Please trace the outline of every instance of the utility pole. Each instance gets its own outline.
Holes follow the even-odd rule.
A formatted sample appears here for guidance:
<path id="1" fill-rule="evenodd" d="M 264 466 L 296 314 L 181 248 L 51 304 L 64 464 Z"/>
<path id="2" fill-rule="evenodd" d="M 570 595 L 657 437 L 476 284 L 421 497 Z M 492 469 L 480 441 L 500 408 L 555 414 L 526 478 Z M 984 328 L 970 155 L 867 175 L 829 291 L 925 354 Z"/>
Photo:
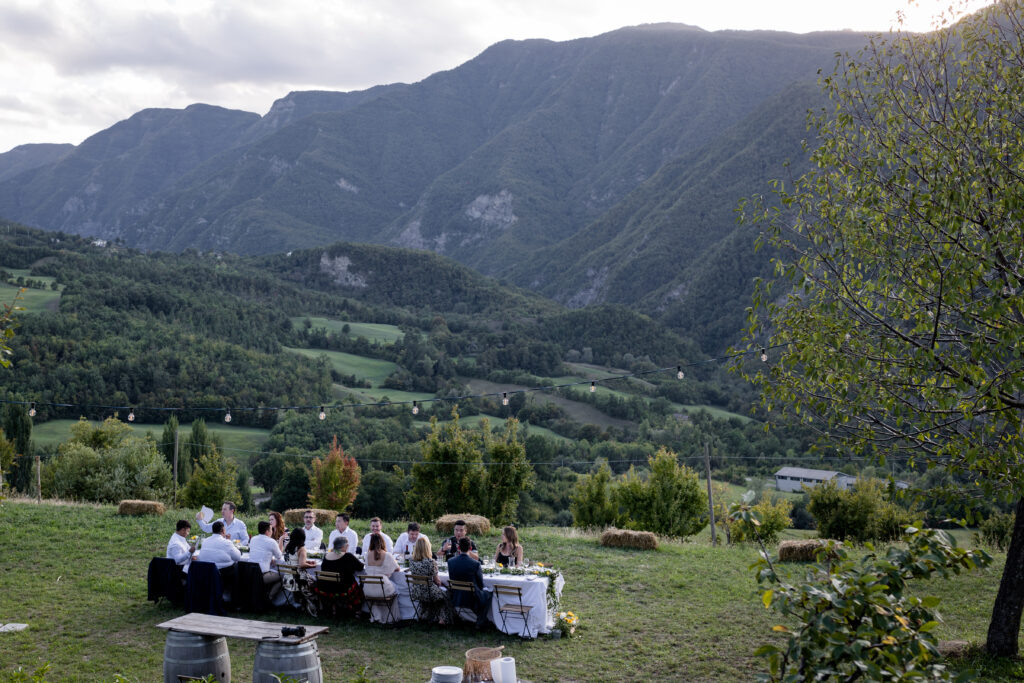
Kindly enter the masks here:
<path id="1" fill-rule="evenodd" d="M 35 463 L 37 478 L 37 503 L 41 503 L 41 462 L 40 457 L 41 456 L 37 455 L 33 458 L 35 459 Z"/>
<path id="2" fill-rule="evenodd" d="M 178 430 L 176 427 L 174 438 L 173 474 L 173 503 L 174 507 L 177 507 L 178 467 L 179 443 Z"/>
<path id="3" fill-rule="evenodd" d="M 711 479 L 710 459 L 709 446 L 709 442 L 705 440 L 704 447 L 704 457 L 707 481 L 707 489 L 712 540 L 712 545 L 716 547 L 717 541 L 716 526 L 714 508 Z"/>

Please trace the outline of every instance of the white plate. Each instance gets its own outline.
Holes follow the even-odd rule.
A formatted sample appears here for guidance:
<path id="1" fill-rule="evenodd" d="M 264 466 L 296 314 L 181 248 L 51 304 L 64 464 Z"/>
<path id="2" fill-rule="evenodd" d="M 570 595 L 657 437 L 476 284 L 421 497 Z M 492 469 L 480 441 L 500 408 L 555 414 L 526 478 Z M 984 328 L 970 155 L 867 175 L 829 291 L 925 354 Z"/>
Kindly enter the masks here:
<path id="1" fill-rule="evenodd" d="M 538 576 L 534 575 L 527 575 L 526 578 L 526 580 L 531 581 L 536 580 Z"/>
<path id="2" fill-rule="evenodd" d="M 200 512 L 202 519 L 206 523 L 210 523 L 213 518 L 213 510 L 203 505 Z"/>

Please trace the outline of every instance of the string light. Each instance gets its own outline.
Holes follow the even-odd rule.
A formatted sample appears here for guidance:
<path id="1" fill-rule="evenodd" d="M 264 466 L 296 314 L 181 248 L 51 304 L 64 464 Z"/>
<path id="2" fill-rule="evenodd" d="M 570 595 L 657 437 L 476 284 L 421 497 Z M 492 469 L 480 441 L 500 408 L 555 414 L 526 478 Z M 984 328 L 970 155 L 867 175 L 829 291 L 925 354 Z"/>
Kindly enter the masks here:
<path id="1" fill-rule="evenodd" d="M 225 423 L 229 423 L 232 421 L 232 417 L 230 411 L 230 409 L 227 409 L 224 417 L 224 421 Z"/>
<path id="2" fill-rule="evenodd" d="M 681 380 L 684 379 L 684 371 L 683 371 L 681 366 L 677 366 L 677 379 Z"/>
<path id="3" fill-rule="evenodd" d="M 320 408 L 318 416 L 319 420 L 323 421 L 326 417 L 326 413 L 324 407 L 320 405 Z"/>
<path id="4" fill-rule="evenodd" d="M 590 392 L 592 393 L 596 392 L 596 381 L 592 381 L 591 384 L 590 388 Z"/>
<path id="5" fill-rule="evenodd" d="M 502 396 L 502 404 L 503 406 L 507 406 L 509 405 L 509 401 L 507 392 L 504 392 Z"/>
<path id="6" fill-rule="evenodd" d="M 134 408 L 130 408 L 130 411 L 127 417 L 128 421 L 130 422 L 134 422 L 135 418 Z"/>
<path id="7" fill-rule="evenodd" d="M 760 350 L 760 360 L 763 362 L 767 362 L 768 358 L 768 355 L 766 350 L 763 346 Z"/>
<path id="8" fill-rule="evenodd" d="M 30 408 L 27 414 L 31 417 L 35 417 L 37 413 L 36 409 L 36 405 L 34 401 L 30 404 Z"/>
<path id="9" fill-rule="evenodd" d="M 413 401 L 412 410 L 412 414 L 416 416 L 419 412 L 419 408 L 418 403 L 417 401 Z"/>

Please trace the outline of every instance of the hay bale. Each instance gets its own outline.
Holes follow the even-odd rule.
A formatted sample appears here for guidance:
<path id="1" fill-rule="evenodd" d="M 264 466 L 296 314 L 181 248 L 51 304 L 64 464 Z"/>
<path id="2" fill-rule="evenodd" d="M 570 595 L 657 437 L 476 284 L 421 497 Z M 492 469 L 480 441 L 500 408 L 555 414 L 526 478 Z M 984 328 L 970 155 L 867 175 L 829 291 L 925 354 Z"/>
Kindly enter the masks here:
<path id="1" fill-rule="evenodd" d="M 947 659 L 961 659 L 970 655 L 971 647 L 970 642 L 965 640 L 951 640 L 947 641 L 940 641 L 937 646 L 940 656 Z"/>
<path id="2" fill-rule="evenodd" d="M 658 545 L 657 537 L 654 533 L 645 531 L 623 530 L 614 528 L 610 528 L 602 533 L 600 540 L 601 545 L 607 547 L 631 548 L 643 550 L 653 550 L 657 549 Z"/>
<path id="3" fill-rule="evenodd" d="M 813 562 L 817 560 L 817 555 L 819 550 L 824 547 L 824 543 L 819 539 L 807 539 L 805 540 L 786 540 L 781 542 L 778 547 L 778 556 L 780 562 Z"/>
<path id="4" fill-rule="evenodd" d="M 440 534 L 445 535 L 452 535 L 455 522 L 461 519 L 466 522 L 468 536 L 481 535 L 489 533 L 491 529 L 491 524 L 488 518 L 482 516 L 463 513 L 461 514 L 447 514 L 434 521 L 435 527 Z"/>
<path id="5" fill-rule="evenodd" d="M 316 516 L 315 525 L 321 528 L 333 529 L 338 512 L 334 510 L 311 508 L 300 508 L 298 509 L 289 509 L 283 513 L 283 517 L 287 526 L 292 527 L 304 525 L 303 514 L 308 510 L 312 510 Z"/>
<path id="6" fill-rule="evenodd" d="M 119 503 L 118 510 L 118 514 L 123 515 L 131 515 L 135 516 L 142 515 L 154 515 L 161 516 L 165 513 L 166 509 L 163 503 L 157 501 L 135 500 L 124 500 Z"/>

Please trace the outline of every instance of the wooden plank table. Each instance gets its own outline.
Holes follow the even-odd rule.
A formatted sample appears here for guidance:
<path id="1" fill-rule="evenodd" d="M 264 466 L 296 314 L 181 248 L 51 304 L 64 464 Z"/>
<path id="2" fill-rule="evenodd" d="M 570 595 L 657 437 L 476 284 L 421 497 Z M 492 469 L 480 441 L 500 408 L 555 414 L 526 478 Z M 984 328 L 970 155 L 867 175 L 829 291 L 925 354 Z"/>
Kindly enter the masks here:
<path id="1" fill-rule="evenodd" d="M 215 616 L 199 613 L 189 613 L 157 625 L 157 628 L 187 632 L 207 636 L 221 636 L 251 640 L 296 645 L 312 640 L 329 629 L 324 626 L 304 626 L 306 631 L 304 636 L 281 636 L 281 627 L 295 627 L 297 624 L 291 624 Z"/>

